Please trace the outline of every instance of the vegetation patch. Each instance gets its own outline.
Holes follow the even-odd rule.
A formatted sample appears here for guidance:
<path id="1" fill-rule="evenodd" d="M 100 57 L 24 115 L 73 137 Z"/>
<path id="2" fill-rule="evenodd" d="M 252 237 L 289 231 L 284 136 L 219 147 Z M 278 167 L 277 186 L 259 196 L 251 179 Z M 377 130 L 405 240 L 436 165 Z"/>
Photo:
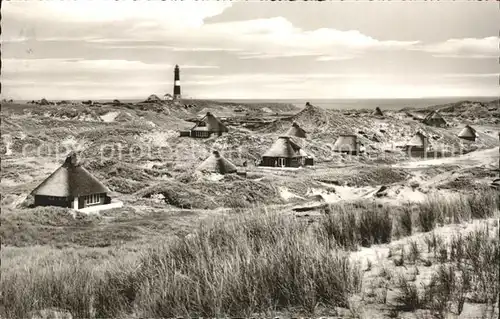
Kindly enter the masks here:
<path id="1" fill-rule="evenodd" d="M 327 215 L 320 220 L 319 227 L 325 235 L 336 246 L 352 250 L 357 250 L 358 246 L 369 247 L 374 244 L 379 244 L 388 243 L 391 241 L 393 222 L 388 209 L 375 204 L 359 202 L 361 203 L 343 204 L 331 205 L 326 210 Z"/>
<path id="2" fill-rule="evenodd" d="M 109 263 L 97 268 L 88 266 L 86 261 L 74 258 L 37 260 L 23 267 L 4 271 L 0 280 L 5 294 L 5 306 L 0 309 L 2 317 L 23 318 L 32 310 L 54 307 L 68 310 L 76 317 L 125 317 L 133 315 L 141 317 L 208 316 L 244 316 L 278 310 L 297 309 L 307 313 L 313 313 L 319 304 L 331 307 L 348 307 L 348 297 L 360 291 L 360 269 L 349 260 L 348 255 L 330 249 L 326 242 L 312 235 L 305 224 L 272 213 L 265 215 L 243 215 L 233 222 L 220 220 L 211 224 L 200 225 L 194 235 L 146 250 L 138 261 L 124 261 L 120 263 Z"/>

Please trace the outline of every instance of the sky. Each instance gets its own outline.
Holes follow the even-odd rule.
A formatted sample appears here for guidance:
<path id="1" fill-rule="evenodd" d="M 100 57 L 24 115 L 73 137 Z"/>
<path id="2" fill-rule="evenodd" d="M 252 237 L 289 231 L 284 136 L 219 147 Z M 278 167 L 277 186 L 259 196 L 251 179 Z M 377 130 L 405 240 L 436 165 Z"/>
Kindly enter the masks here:
<path id="1" fill-rule="evenodd" d="M 499 30 L 500 12 L 498 3 L 485 1 L 449 2 L 349 2 L 326 2 L 148 1 L 81 1 L 11 1 L 2 3 L 2 98 L 23 99 L 128 99 L 145 98 L 151 94 L 163 95 L 172 92 L 174 65 L 179 64 L 183 96 L 193 98 L 250 99 L 409 98 L 432 97 L 499 96 Z"/>

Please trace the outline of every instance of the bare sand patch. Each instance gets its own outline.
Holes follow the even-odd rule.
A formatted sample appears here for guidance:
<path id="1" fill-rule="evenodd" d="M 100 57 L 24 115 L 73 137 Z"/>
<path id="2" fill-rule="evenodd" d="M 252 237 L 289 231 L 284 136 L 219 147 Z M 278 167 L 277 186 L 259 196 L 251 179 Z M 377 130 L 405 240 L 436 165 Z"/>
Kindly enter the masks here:
<path id="1" fill-rule="evenodd" d="M 114 122 L 116 117 L 121 113 L 118 111 L 112 111 L 100 116 L 103 122 L 108 122 L 106 123 L 113 122 Z"/>

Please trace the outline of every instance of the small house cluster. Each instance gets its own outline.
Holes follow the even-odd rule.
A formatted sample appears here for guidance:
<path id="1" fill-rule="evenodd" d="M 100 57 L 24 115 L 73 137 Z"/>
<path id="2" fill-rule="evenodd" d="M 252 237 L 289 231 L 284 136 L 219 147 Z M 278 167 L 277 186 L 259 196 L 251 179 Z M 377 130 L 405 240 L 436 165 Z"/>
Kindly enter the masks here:
<path id="1" fill-rule="evenodd" d="M 306 133 L 298 124 L 294 122 L 288 131 L 282 136 L 280 136 L 270 148 L 262 157 L 259 166 L 276 167 L 292 167 L 309 166 L 313 165 L 313 158 L 309 155 L 296 143 L 292 139 L 292 137 L 299 138 L 306 138 Z M 229 133 L 229 129 L 215 116 L 208 111 L 203 118 L 197 122 L 195 126 L 188 131 L 180 131 L 180 136 L 196 138 L 208 138 L 213 135 L 220 136 L 225 133 Z"/>
<path id="2" fill-rule="evenodd" d="M 32 191 L 34 198 L 35 206 L 57 206 L 86 211 L 101 210 L 123 206 L 121 202 L 112 200 L 109 195 L 110 190 L 81 165 L 75 153 L 71 153 L 61 166 Z M 272 144 L 268 150 L 262 154 L 260 161 L 256 164 L 261 167 L 290 168 L 314 166 L 314 158 L 305 151 L 294 139 L 306 138 L 307 133 L 297 123 L 293 122 L 290 128 Z M 208 112 L 197 124 L 188 131 L 181 131 L 179 136 L 186 136 L 194 138 L 208 138 L 213 135 L 220 136 L 230 131 L 216 116 Z M 204 173 L 247 175 L 243 172 L 239 172 L 237 166 L 223 156 L 217 151 L 213 151 L 211 155 L 200 164 L 196 171 Z M 356 135 L 352 134 L 339 135 L 333 146 L 333 151 L 353 155 L 360 155 L 362 144 Z M 413 156 L 425 157 L 430 148 L 429 138 L 422 131 L 418 131 L 406 144 L 403 149 Z M 423 120 L 424 124 L 442 127 L 448 125 L 438 112 L 432 112 Z M 476 141 L 478 135 L 475 129 L 467 124 L 458 135 L 461 139 L 469 141 Z M 154 102 L 161 101 L 157 95 L 152 95 L 144 102 Z M 380 117 L 385 116 L 378 107 L 373 114 Z"/>
<path id="3" fill-rule="evenodd" d="M 426 157 L 430 149 L 431 143 L 429 142 L 429 138 L 425 133 L 421 131 L 417 131 L 413 137 L 409 140 L 403 148 L 410 156 L 415 157 Z M 468 125 L 466 125 L 460 132 L 457 136 L 461 139 L 472 142 L 476 142 L 478 135 L 475 129 Z"/>

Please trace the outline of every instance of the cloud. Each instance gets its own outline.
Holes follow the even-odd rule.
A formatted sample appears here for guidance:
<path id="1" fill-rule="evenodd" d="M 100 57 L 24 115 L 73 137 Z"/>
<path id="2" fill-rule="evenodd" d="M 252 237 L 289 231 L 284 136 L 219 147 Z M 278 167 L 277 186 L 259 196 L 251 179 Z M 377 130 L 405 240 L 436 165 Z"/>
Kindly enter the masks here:
<path id="1" fill-rule="evenodd" d="M 200 51 L 209 49 L 233 52 L 243 59 L 258 59 L 300 56 L 312 56 L 327 57 L 331 60 L 351 58 L 371 49 L 380 50 L 386 50 L 399 49 L 415 45 L 419 41 L 380 41 L 354 30 L 346 31 L 324 28 L 308 31 L 303 30 L 292 25 L 292 23 L 283 17 L 274 17 L 274 18 L 224 22 L 201 25 L 195 28 L 188 28 L 184 30 L 179 30 L 152 28 L 143 29 L 140 34 L 127 33 L 135 38 L 146 39 L 165 39 L 165 43 L 173 43 L 173 46 L 186 50 Z"/>
<path id="2" fill-rule="evenodd" d="M 106 95 L 129 97 L 147 95 L 153 92 L 171 88 L 173 64 L 180 63 L 184 90 L 193 96 L 235 96 L 296 97 L 300 94 L 320 97 L 407 94 L 426 95 L 424 89 L 436 95 L 439 90 L 455 93 L 497 89 L 498 82 L 493 73 L 495 66 L 487 60 L 466 64 L 456 60 L 439 60 L 432 57 L 452 57 L 471 58 L 498 57 L 498 37 L 455 39 L 434 43 L 415 41 L 400 41 L 396 38 L 379 39 L 356 30 L 338 30 L 331 28 L 302 29 L 283 16 L 237 21 L 226 21 L 234 12 L 225 12 L 231 2 L 156 1 L 140 2 L 93 1 L 91 7 L 79 1 L 45 1 L 41 2 L 5 2 L 2 12 L 2 23 L 6 32 L 2 34 L 3 64 L 2 80 L 4 91 L 39 98 L 39 94 L 64 94 L 66 98 L 94 98 Z M 210 22 L 207 18 L 225 13 L 225 22 Z M 438 75 L 423 73 L 440 72 L 456 72 Z M 460 73 L 482 71 L 491 73 Z"/>
<path id="3" fill-rule="evenodd" d="M 499 46 L 500 42 L 500 37 L 491 36 L 493 37 L 477 38 L 450 39 L 440 43 L 428 44 L 417 46 L 413 49 L 430 53 L 435 57 L 452 58 L 497 58 L 500 54 Z"/>
<path id="4" fill-rule="evenodd" d="M 500 74 L 498 73 L 459 73 L 455 74 L 445 74 L 441 75 L 442 77 L 449 78 L 493 78 L 498 79 L 500 76 Z"/>
<path id="5" fill-rule="evenodd" d="M 287 19 L 281 16 L 269 18 L 213 23 L 206 23 L 204 19 L 221 14 L 231 5 L 227 2 L 177 2 L 173 1 L 123 2 L 100 1 L 92 6 L 88 6 L 81 2 L 39 2 L 32 6 L 16 2 L 8 3 L 3 11 L 5 16 L 31 21 L 43 21 L 43 27 L 37 28 L 35 32 L 24 37 L 26 41 L 33 39 L 40 41 L 82 41 L 110 48 L 142 48 L 192 52 L 225 51 L 236 55 L 243 59 L 267 59 L 283 57 L 308 56 L 317 57 L 321 61 L 327 61 L 351 59 L 371 50 L 399 50 L 416 45 L 419 41 L 381 41 L 355 30 L 344 31 L 328 28 L 320 28 L 313 30 L 303 30 L 295 26 Z M 65 22 L 65 28 L 61 30 L 60 21 Z"/>
<path id="6" fill-rule="evenodd" d="M 87 60 L 82 58 L 72 59 L 15 59 L 7 58 L 2 60 L 2 70 L 3 74 L 28 72 L 35 72 L 49 75 L 52 73 L 58 73 L 91 72 L 104 73 L 112 71 L 125 71 L 128 73 L 139 71 L 170 71 L 174 69 L 174 64 L 145 63 L 141 61 L 121 60 Z M 181 65 L 183 69 L 218 69 L 219 67 L 215 65 L 206 65 L 185 64 Z"/>
<path id="7" fill-rule="evenodd" d="M 349 56 L 320 56 L 316 58 L 316 61 L 331 61 L 348 60 L 353 58 L 355 57 Z"/>
<path id="8" fill-rule="evenodd" d="M 91 5 L 84 1 L 49 1 L 24 3 L 26 2 L 7 2 L 3 4 L 2 13 L 6 16 L 11 16 L 49 21 L 55 19 L 58 23 L 62 22 L 79 23 L 83 22 L 94 23 L 129 21 L 140 21 L 135 27 L 162 25 L 193 26 L 201 25 L 204 19 L 218 15 L 231 6 L 231 2 L 195 1 L 120 1 L 94 0 Z"/>

